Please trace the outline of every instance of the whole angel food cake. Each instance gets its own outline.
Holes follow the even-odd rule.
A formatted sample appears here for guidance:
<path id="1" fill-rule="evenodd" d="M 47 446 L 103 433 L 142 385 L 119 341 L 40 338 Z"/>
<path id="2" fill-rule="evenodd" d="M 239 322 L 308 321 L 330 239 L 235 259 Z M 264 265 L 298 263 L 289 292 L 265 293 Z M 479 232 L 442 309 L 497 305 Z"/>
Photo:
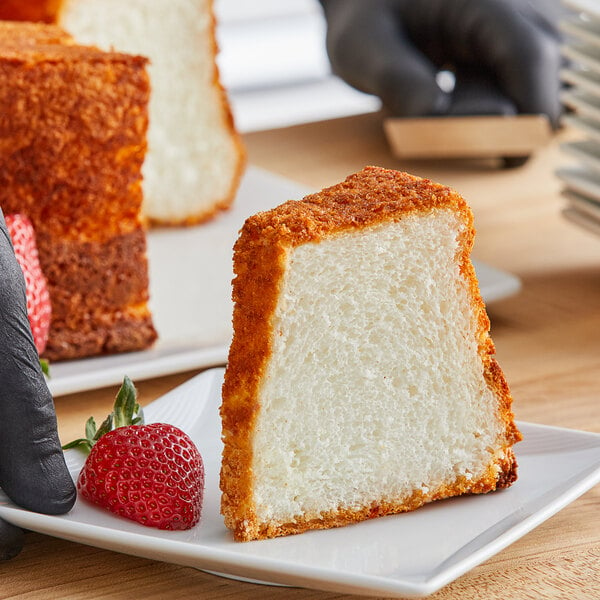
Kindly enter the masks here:
<path id="1" fill-rule="evenodd" d="M 200 223 L 231 205 L 245 165 L 245 151 L 234 125 L 227 96 L 221 84 L 216 60 L 215 19 L 211 0 L 31 0 L 27 2 L 8 1 L 0 2 L 0 19 L 42 21 L 60 25 L 80 43 L 95 45 L 105 50 L 115 50 L 146 56 L 151 60 L 148 68 L 152 90 L 149 107 L 148 151 L 143 168 L 144 216 L 152 222 L 171 225 Z"/>
<path id="2" fill-rule="evenodd" d="M 512 399 L 489 336 L 489 322 L 470 259 L 474 236 L 473 216 L 463 198 L 447 187 L 404 173 L 369 166 L 338 185 L 247 219 L 234 249 L 233 314 L 234 333 L 225 375 L 221 413 L 224 446 L 221 471 L 222 513 L 236 540 L 246 541 L 344 525 L 378 516 L 416 509 L 427 502 L 462 494 L 484 493 L 508 486 L 516 479 L 516 460 L 511 446 L 521 438 L 511 410 Z"/>
<path id="3" fill-rule="evenodd" d="M 145 235 L 140 215 L 142 199 L 141 168 L 145 156 L 149 86 L 145 58 L 78 45 L 61 28 L 41 24 L 0 22 L 0 206 L 5 215 L 24 213 L 34 226 L 41 267 L 47 281 L 52 308 L 52 320 L 44 357 L 54 360 L 141 349 L 150 346 L 156 337 L 148 304 L 148 273 Z"/>

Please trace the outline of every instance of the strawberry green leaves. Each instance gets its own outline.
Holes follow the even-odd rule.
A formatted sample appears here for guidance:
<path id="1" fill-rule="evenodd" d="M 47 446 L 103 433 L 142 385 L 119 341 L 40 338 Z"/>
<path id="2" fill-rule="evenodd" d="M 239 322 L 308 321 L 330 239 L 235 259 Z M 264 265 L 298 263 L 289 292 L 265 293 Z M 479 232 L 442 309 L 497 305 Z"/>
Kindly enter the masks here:
<path id="1" fill-rule="evenodd" d="M 108 432 L 121 427 L 125 427 L 131 425 L 139 425 L 144 423 L 143 411 L 137 401 L 137 391 L 133 383 L 129 377 L 125 376 L 122 384 L 116 396 L 113 407 L 113 411 L 106 417 L 98 428 L 96 422 L 93 416 L 86 421 L 85 428 L 85 437 L 76 439 L 62 446 L 63 450 L 77 448 L 88 454 L 97 441 Z"/>

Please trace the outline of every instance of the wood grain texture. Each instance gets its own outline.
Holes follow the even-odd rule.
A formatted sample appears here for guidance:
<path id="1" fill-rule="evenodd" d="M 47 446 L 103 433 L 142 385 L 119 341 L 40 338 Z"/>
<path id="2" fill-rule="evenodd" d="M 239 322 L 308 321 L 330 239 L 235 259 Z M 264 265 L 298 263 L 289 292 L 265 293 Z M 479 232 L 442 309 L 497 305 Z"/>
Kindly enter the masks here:
<path id="1" fill-rule="evenodd" d="M 451 117 L 389 118 L 384 120 L 384 129 L 392 152 L 398 159 L 433 158 L 482 158 L 519 157 L 528 156 L 548 143 L 552 134 L 550 124 L 547 118 L 541 115 L 517 115 L 515 116 L 473 116 Z"/>
<path id="2" fill-rule="evenodd" d="M 554 169 L 564 161 L 558 145 L 572 134 L 564 130 L 519 170 L 499 170 L 495 161 L 400 161 L 391 155 L 383 132 L 381 115 L 376 114 L 247 135 L 245 140 L 251 162 L 304 184 L 315 190 L 339 181 L 368 164 L 404 170 L 453 186 L 466 198 L 473 210 L 478 231 L 474 257 L 519 275 L 524 282 L 521 294 L 488 307 L 498 358 L 512 388 L 517 419 L 600 432 L 600 239 L 567 222 L 559 213 L 563 203 Z M 31 533 L 22 554 L 9 563 L 0 564 L 0 600 L 157 598 L 337 600 L 350 596 L 306 590 L 263 586 L 228 580 L 191 569 L 104 551 Z M 435 600 L 548 600 L 595 600 L 600 597 L 600 486 L 594 488 L 555 516 L 483 564 L 431 597 Z M 56 403 L 62 440 L 80 435 L 83 422 L 90 414 L 101 415 L 111 407 L 115 390 L 107 389 L 57 398 Z M 144 405 L 189 378 L 193 372 L 138 383 L 141 401 Z"/>

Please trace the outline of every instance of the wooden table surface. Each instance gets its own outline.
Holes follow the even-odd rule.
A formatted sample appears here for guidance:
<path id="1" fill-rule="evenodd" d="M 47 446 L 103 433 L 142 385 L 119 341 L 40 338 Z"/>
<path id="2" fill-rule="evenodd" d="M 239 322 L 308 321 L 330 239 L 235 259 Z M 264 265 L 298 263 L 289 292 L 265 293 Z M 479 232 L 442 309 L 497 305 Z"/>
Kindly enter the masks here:
<path id="1" fill-rule="evenodd" d="M 461 192 L 474 210 L 478 233 L 474 257 L 519 275 L 524 283 L 521 294 L 488 306 L 499 361 L 512 388 L 517 419 L 600 432 L 600 240 L 567 222 L 561 215 L 560 183 L 552 173 L 559 164 L 567 162 L 558 145 L 569 132 L 561 132 L 550 145 L 537 153 L 523 168 L 502 171 L 489 161 L 411 162 L 395 160 L 390 154 L 382 132 L 381 115 L 375 114 L 246 135 L 250 162 L 316 189 L 335 183 L 368 164 L 404 170 L 451 185 Z M 309 599 L 328 600 L 350 596 L 300 589 L 263 586 L 224 579 L 189 568 L 137 558 L 28 533 L 24 550 L 16 559 L 0 565 L 0 598 L 94 598 Z M 600 599 L 600 486 L 595 487 L 562 511 L 494 557 L 434 595 L 433 599 Z M 60 435 L 64 442 L 80 434 L 84 420 L 90 415 L 100 416 L 109 410 L 116 390 L 111 388 L 56 398 Z M 185 373 L 137 383 L 143 405 L 188 379 L 195 373 Z"/>

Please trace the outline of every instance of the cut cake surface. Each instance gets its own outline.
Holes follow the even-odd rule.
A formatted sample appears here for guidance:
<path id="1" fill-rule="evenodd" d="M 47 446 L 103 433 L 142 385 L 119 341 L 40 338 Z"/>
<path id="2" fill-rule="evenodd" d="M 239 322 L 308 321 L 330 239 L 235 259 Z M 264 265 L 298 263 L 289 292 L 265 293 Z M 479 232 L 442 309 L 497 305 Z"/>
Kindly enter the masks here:
<path id="1" fill-rule="evenodd" d="M 369 167 L 331 188 L 247 219 L 234 250 L 234 331 L 223 389 L 222 415 L 224 448 L 221 474 L 222 508 L 226 523 L 238 540 L 259 539 L 343 525 L 373 517 L 415 509 L 429 501 L 467 493 L 483 493 L 510 485 L 517 477 L 512 445 L 520 439 L 511 410 L 512 399 L 502 372 L 495 359 L 487 317 L 470 259 L 474 234 L 472 214 L 462 197 L 447 187 L 400 172 Z"/>
<path id="2" fill-rule="evenodd" d="M 149 89 L 145 58 L 77 45 L 62 29 L 48 25 L 1 22 L 0 30 L 0 204 L 5 214 L 25 213 L 34 225 L 42 269 L 48 281 L 53 315 L 45 357 L 54 360 L 142 349 L 152 344 L 156 336 L 148 306 L 148 277 L 145 234 L 140 216 L 142 198 L 141 171 L 146 146 L 147 108 Z"/>
<path id="3" fill-rule="evenodd" d="M 150 59 L 148 67 L 152 90 L 149 106 L 148 150 L 143 168 L 144 214 L 149 221 L 166 225 L 194 224 L 205 221 L 232 204 L 245 164 L 245 149 L 235 128 L 227 96 L 221 84 L 216 59 L 218 49 L 215 36 L 215 22 L 212 0 L 96 0 L 33 0 L 26 2 L 0 2 L 0 19 L 45 21 L 59 25 L 71 34 L 77 42 L 144 56 Z"/>

